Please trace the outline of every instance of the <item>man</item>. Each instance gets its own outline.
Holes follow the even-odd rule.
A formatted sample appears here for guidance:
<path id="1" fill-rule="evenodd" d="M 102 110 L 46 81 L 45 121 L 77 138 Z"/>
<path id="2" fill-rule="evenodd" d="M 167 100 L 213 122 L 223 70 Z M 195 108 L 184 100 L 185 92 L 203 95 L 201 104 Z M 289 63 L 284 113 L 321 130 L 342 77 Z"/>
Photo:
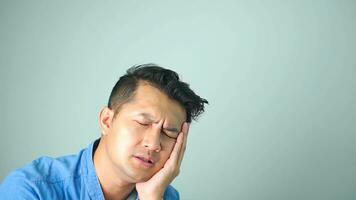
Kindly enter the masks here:
<path id="1" fill-rule="evenodd" d="M 190 122 L 204 112 L 204 104 L 209 102 L 194 93 L 187 84 L 181 81 L 176 73 L 153 64 L 145 64 L 130 68 L 125 75 L 120 78 L 112 90 L 107 107 L 103 108 L 100 113 L 99 120 L 101 131 L 101 138 L 91 144 L 76 155 L 65 156 L 57 158 L 41 157 L 30 164 L 13 172 L 5 179 L 0 187 L 0 199 L 104 199 L 108 200 L 127 199 L 153 200 L 160 199 L 179 199 L 179 194 L 173 187 L 169 185 L 178 174 L 185 150 Z"/>

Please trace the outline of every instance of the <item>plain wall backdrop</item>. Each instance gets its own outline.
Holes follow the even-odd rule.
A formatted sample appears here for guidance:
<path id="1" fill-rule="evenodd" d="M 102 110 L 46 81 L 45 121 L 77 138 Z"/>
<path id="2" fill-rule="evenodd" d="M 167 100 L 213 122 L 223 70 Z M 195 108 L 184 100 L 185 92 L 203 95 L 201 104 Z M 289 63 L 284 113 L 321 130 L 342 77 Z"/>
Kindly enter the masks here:
<path id="1" fill-rule="evenodd" d="M 46 0 L 10 1 L 0 0 L 0 9 L 0 182 L 11 171 L 26 164 L 41 155 L 58 156 L 76 153 L 100 136 L 98 120 L 99 109 L 106 104 L 113 86 L 126 69 L 135 64 L 153 62 L 177 71 L 199 95 L 210 100 L 206 112 L 191 128 L 188 145 L 180 176 L 172 183 L 180 192 L 182 199 L 307 200 L 349 200 L 356 198 L 356 2 L 343 0 L 326 1 L 225 1 L 71 1 L 67 0 L 51 1 Z"/>

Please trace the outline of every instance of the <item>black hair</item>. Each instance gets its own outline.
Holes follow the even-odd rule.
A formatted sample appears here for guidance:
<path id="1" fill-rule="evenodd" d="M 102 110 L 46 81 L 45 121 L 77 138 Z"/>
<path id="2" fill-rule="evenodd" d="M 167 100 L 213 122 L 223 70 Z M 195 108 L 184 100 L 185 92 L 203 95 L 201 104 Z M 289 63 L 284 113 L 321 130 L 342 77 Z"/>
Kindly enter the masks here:
<path id="1" fill-rule="evenodd" d="M 183 82 L 179 79 L 179 75 L 175 72 L 169 69 L 164 68 L 152 63 L 147 63 L 149 64 L 136 65 L 128 69 L 125 75 L 121 76 L 113 88 L 108 102 L 108 108 L 113 109 L 115 113 L 114 118 L 119 111 L 121 106 L 125 103 L 129 102 L 133 98 L 138 85 L 139 81 L 144 81 L 155 87 L 164 93 L 170 98 L 180 103 L 184 108 L 186 112 L 186 121 L 190 123 L 192 119 L 197 120 L 197 117 L 204 112 L 204 104 L 208 104 L 208 101 L 195 94 L 194 91 L 189 88 L 189 84 Z"/>

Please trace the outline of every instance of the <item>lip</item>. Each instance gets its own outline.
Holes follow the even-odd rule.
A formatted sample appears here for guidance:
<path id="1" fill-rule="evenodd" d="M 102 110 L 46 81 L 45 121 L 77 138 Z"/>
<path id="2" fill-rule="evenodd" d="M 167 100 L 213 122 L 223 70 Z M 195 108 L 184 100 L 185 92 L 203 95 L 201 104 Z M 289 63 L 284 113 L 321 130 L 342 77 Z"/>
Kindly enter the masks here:
<path id="1" fill-rule="evenodd" d="M 154 166 L 155 162 L 149 157 L 139 156 L 133 156 L 135 160 L 139 162 L 140 165 L 146 168 L 150 168 Z"/>

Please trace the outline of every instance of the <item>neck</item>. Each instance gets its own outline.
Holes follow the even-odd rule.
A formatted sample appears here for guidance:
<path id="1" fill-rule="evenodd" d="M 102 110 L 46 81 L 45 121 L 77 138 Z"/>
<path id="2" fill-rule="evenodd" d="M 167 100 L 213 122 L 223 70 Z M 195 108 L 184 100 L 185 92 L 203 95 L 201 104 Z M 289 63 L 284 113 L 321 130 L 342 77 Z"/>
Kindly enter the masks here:
<path id="1" fill-rule="evenodd" d="M 94 166 L 103 192 L 104 196 L 106 200 L 117 200 L 126 199 L 129 194 L 131 193 L 135 186 L 135 184 L 126 181 L 121 178 L 119 173 L 115 170 L 113 165 L 109 158 L 104 146 L 105 139 L 101 137 L 101 139 L 93 157 Z"/>

